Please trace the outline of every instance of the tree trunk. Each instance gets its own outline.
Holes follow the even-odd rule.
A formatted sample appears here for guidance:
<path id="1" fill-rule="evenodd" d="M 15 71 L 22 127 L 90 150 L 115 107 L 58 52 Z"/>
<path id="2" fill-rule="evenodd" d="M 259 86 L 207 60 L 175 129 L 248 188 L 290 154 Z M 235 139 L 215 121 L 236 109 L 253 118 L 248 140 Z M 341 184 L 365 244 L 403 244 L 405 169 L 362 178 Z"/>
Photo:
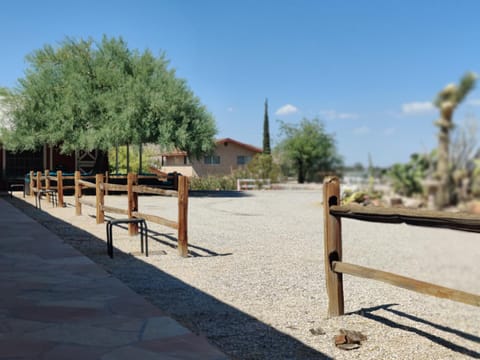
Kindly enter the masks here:
<path id="1" fill-rule="evenodd" d="M 95 160 L 95 163 L 92 169 L 92 174 L 104 173 L 107 169 L 108 169 L 107 164 L 108 157 L 104 151 L 97 151 L 97 156 Z"/>
<path id="2" fill-rule="evenodd" d="M 303 184 L 305 181 L 305 172 L 304 165 L 302 161 L 298 161 L 297 166 L 298 173 L 298 177 L 297 179 L 299 184 Z"/>
<path id="3" fill-rule="evenodd" d="M 438 191 L 436 195 L 436 207 L 440 209 L 450 204 L 450 185 L 449 162 L 449 153 L 450 133 L 451 127 L 452 129 L 451 113 L 446 113 L 442 112 L 442 117 L 438 122 L 440 130 L 438 137 L 439 142 L 438 147 L 437 178 L 438 176 L 439 184 Z"/>

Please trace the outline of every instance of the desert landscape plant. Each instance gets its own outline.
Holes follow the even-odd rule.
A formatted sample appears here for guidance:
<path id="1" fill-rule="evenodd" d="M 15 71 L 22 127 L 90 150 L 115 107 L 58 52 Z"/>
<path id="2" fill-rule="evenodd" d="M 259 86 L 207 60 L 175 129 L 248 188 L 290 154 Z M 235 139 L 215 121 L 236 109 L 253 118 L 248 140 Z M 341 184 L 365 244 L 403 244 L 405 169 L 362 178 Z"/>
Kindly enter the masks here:
<path id="1" fill-rule="evenodd" d="M 474 88 L 476 80 L 476 74 L 469 72 L 462 77 L 458 85 L 454 84 L 449 84 L 439 92 L 434 102 L 435 106 L 439 109 L 440 117 L 434 124 L 439 127 L 438 140 L 438 160 L 437 164 L 436 175 L 439 181 L 439 185 L 436 198 L 436 207 L 441 208 L 451 203 L 451 192 L 452 179 L 449 150 L 450 142 L 450 133 L 454 126 L 453 119 L 453 114 L 455 110 L 468 94 Z"/>

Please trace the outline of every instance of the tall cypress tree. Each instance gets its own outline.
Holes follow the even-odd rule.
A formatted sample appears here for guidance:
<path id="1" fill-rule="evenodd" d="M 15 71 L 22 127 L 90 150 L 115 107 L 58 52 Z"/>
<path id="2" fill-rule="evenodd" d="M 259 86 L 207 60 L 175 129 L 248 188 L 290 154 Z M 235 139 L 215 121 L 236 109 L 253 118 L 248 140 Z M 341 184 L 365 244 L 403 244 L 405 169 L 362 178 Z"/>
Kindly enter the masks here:
<path id="1" fill-rule="evenodd" d="M 264 121 L 263 136 L 263 153 L 266 154 L 270 155 L 271 153 L 270 140 L 269 128 L 268 107 L 268 99 L 265 99 Z"/>

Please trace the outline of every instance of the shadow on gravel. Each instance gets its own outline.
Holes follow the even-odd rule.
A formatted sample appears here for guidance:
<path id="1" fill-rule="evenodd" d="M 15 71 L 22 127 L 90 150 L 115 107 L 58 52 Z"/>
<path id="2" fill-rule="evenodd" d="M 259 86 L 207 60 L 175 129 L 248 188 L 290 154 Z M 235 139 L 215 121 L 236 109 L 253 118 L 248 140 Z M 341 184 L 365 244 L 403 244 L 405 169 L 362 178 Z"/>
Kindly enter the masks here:
<path id="1" fill-rule="evenodd" d="M 161 233 L 151 229 L 148 229 L 148 237 L 149 241 L 153 240 L 164 245 L 174 249 L 178 248 L 178 239 L 173 234 Z M 195 257 L 206 257 L 225 256 L 229 256 L 234 254 L 232 253 L 218 253 L 214 251 L 197 245 L 189 244 L 188 247 L 188 252 L 190 256 Z M 128 230 L 128 225 L 117 224 L 113 226 L 127 230 Z M 114 219 L 113 217 L 105 215 L 105 220 Z M 87 215 L 94 219 L 97 218 L 93 215 Z"/>
<path id="2" fill-rule="evenodd" d="M 190 190 L 189 193 L 189 197 L 205 197 L 226 198 L 236 198 L 249 197 L 254 195 L 247 193 L 249 192 L 241 191 L 227 191 L 229 190 L 221 191 L 216 191 Z"/>
<path id="3" fill-rule="evenodd" d="M 178 238 L 170 234 L 162 233 L 149 229 L 148 232 L 149 240 L 152 239 L 156 241 L 172 248 L 178 248 L 177 242 Z M 188 253 L 193 257 L 205 257 L 228 256 L 233 255 L 233 253 L 218 253 L 214 251 L 197 245 L 189 244 L 188 247 Z"/>
<path id="4" fill-rule="evenodd" d="M 106 245 L 104 241 L 85 231 L 35 208 L 28 203 L 18 199 L 10 199 L 4 198 L 32 218 L 37 221 L 113 275 L 195 333 L 201 333 L 226 354 L 233 359 L 332 359 L 325 354 L 307 346 L 296 339 L 279 331 L 251 316 L 205 293 L 141 260 L 143 256 L 138 258 L 115 249 L 115 258 L 111 259 L 107 256 Z"/>
<path id="5" fill-rule="evenodd" d="M 374 311 L 383 310 L 389 312 L 400 317 L 408 319 L 431 327 L 442 331 L 454 334 L 465 339 L 476 343 L 480 343 L 480 338 L 476 336 L 453 328 L 438 324 L 432 322 L 398 310 L 390 308 L 399 304 L 392 303 L 364 309 L 349 314 L 356 314 L 381 323 L 390 327 L 414 333 L 417 335 L 422 336 L 437 344 L 445 347 L 455 352 L 475 358 L 480 359 L 480 353 L 449 341 L 420 329 L 402 324 L 373 313 Z"/>

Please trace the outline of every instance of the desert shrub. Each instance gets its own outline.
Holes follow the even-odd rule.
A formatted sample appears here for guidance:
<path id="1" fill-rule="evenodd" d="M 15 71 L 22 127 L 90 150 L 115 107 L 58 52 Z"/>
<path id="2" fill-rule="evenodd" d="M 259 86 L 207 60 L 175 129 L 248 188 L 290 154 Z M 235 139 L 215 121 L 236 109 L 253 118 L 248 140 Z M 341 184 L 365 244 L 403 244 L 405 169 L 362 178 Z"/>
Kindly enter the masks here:
<path id="1" fill-rule="evenodd" d="M 412 154 L 409 162 L 404 164 L 394 164 L 389 171 L 389 175 L 392 181 L 392 184 L 394 191 L 401 195 L 410 196 L 414 194 L 423 194 L 422 180 L 425 179 L 427 171 L 430 166 L 430 158 L 426 155 Z"/>
<path id="2" fill-rule="evenodd" d="M 219 176 L 195 177 L 190 178 L 190 190 L 208 190 L 212 191 L 227 190 L 236 190 L 236 177 L 232 175 L 228 176 Z"/>
<path id="3" fill-rule="evenodd" d="M 273 157 L 269 154 L 257 154 L 248 165 L 246 169 L 242 171 L 246 172 L 246 177 L 257 179 L 270 179 L 271 182 L 277 182 L 280 174 L 280 166 L 273 161 Z M 237 178 L 241 178 L 240 173 L 236 174 Z"/>

